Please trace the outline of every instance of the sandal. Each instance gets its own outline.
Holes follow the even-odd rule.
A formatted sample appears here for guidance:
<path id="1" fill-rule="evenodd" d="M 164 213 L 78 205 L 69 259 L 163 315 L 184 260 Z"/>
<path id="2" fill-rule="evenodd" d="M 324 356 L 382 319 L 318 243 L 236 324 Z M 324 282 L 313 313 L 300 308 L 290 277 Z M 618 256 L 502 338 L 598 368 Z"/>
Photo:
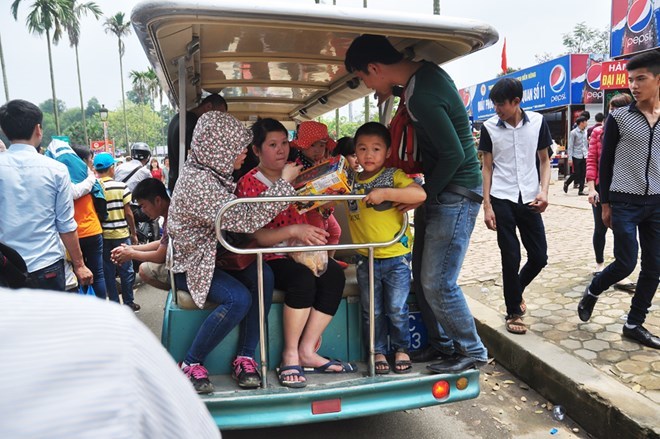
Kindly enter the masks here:
<path id="1" fill-rule="evenodd" d="M 522 316 L 518 315 L 513 315 L 511 316 L 507 316 L 506 323 L 505 327 L 508 332 L 515 334 L 524 334 L 528 331 L 523 321 Z"/>
<path id="2" fill-rule="evenodd" d="M 306 381 L 290 381 L 285 378 L 290 377 L 295 377 L 304 378 L 305 376 L 302 367 L 295 365 L 291 365 L 289 366 L 282 366 L 277 370 L 278 374 L 278 380 L 280 384 L 285 387 L 294 388 L 302 388 L 306 387 Z M 287 371 L 294 371 L 289 374 L 283 373 Z"/>
<path id="3" fill-rule="evenodd" d="M 521 316 L 525 315 L 527 310 L 526 304 L 524 299 L 521 300 L 520 306 Z"/>
<path id="4" fill-rule="evenodd" d="M 395 359 L 397 354 L 404 354 L 408 356 L 408 360 L 395 360 L 395 365 L 392 372 L 399 374 L 406 374 L 412 371 L 412 362 L 408 353 L 407 349 L 399 348 L 395 354 Z"/>
<path id="5" fill-rule="evenodd" d="M 390 373 L 390 367 L 389 363 L 385 360 L 377 360 L 379 361 L 375 361 L 375 373 L 378 375 L 385 375 Z M 385 356 L 382 354 L 375 354 L 377 355 L 381 355 Z"/>

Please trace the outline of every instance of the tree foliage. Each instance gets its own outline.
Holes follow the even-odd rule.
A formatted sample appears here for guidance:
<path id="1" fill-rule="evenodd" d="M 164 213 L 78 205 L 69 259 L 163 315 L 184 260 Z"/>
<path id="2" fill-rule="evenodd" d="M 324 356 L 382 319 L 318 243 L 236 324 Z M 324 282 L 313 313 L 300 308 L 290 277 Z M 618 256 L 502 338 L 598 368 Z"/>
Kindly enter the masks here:
<path id="1" fill-rule="evenodd" d="M 571 32 L 562 34 L 562 43 L 566 49 L 563 53 L 555 54 L 545 52 L 534 55 L 536 63 L 541 63 L 569 54 L 577 54 L 581 53 L 592 54 L 609 54 L 609 29 L 601 30 L 589 27 L 584 21 L 576 24 Z"/>
<path id="2" fill-rule="evenodd" d="M 507 68 L 506 72 L 502 72 L 498 73 L 496 77 L 500 77 L 506 75 L 520 70 L 520 68 L 508 67 Z"/>

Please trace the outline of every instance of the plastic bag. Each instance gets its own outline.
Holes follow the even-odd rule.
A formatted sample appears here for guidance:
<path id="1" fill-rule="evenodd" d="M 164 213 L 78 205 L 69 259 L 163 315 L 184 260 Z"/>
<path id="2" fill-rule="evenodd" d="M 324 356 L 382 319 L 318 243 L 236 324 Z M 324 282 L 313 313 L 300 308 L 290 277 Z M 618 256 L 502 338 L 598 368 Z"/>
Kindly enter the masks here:
<path id="1" fill-rule="evenodd" d="M 328 257 L 328 251 L 302 251 L 300 252 L 295 252 L 289 253 L 291 259 L 309 268 L 316 277 L 322 276 L 327 271 Z M 302 246 L 303 244 L 297 240 L 292 240 L 289 244 L 289 246 Z"/>
<path id="2" fill-rule="evenodd" d="M 78 294 L 88 296 L 96 296 L 95 292 L 92 285 L 88 285 L 87 287 L 81 285 L 81 286 L 78 287 Z"/>

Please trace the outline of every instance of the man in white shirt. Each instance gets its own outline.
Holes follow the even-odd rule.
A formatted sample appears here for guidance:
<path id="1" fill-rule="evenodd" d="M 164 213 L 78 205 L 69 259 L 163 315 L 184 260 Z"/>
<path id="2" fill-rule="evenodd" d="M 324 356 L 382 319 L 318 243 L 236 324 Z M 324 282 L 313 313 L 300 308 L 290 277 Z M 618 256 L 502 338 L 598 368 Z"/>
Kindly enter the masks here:
<path id="1" fill-rule="evenodd" d="M 563 188 L 566 194 L 571 182 L 579 185 L 579 190 L 578 195 L 588 195 L 584 190 L 585 179 L 586 175 L 586 160 L 588 152 L 588 141 L 586 128 L 588 123 L 588 118 L 581 116 L 576 119 L 576 127 L 570 132 L 569 137 L 567 155 L 573 166 L 573 172 L 565 182 Z"/>
<path id="2" fill-rule="evenodd" d="M 512 78 L 502 78 L 492 88 L 489 97 L 493 103 L 497 114 L 486 121 L 481 130 L 479 150 L 483 152 L 483 164 L 484 220 L 488 228 L 497 232 L 498 245 L 501 251 L 504 296 L 507 310 L 506 329 L 511 333 L 524 334 L 527 328 L 521 319 L 527 308 L 523 298 L 523 291 L 547 264 L 547 243 L 541 214 L 548 206 L 548 192 L 550 177 L 550 165 L 548 148 L 553 144 L 549 129 L 541 114 L 530 111 L 524 111 L 520 108 L 523 92 L 522 82 Z M 521 258 L 520 245 L 516 233 L 516 227 L 520 234 L 529 259 L 520 271 Z M 536 166 L 537 157 L 539 162 L 539 173 Z"/>

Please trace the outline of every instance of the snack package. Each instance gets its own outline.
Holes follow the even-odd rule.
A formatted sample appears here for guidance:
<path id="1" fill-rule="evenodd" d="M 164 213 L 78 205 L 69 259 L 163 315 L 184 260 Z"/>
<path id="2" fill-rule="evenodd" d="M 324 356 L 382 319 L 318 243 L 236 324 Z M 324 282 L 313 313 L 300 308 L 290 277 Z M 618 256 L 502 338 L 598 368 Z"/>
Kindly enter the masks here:
<path id="1" fill-rule="evenodd" d="M 350 172 L 348 162 L 344 157 L 340 155 L 309 169 L 298 176 L 292 184 L 300 196 L 317 195 L 325 194 L 329 195 L 334 194 L 346 194 L 351 192 L 354 180 L 354 174 Z M 319 207 L 328 202 L 318 201 L 316 202 L 297 202 L 296 207 L 299 213 L 303 214 L 311 210 Z"/>
<path id="2" fill-rule="evenodd" d="M 290 257 L 295 261 L 308 267 L 317 278 L 324 274 L 327 269 L 328 259 L 328 251 L 302 251 L 300 252 L 295 252 L 289 253 Z M 302 246 L 301 242 L 297 240 L 293 240 L 288 246 Z"/>

